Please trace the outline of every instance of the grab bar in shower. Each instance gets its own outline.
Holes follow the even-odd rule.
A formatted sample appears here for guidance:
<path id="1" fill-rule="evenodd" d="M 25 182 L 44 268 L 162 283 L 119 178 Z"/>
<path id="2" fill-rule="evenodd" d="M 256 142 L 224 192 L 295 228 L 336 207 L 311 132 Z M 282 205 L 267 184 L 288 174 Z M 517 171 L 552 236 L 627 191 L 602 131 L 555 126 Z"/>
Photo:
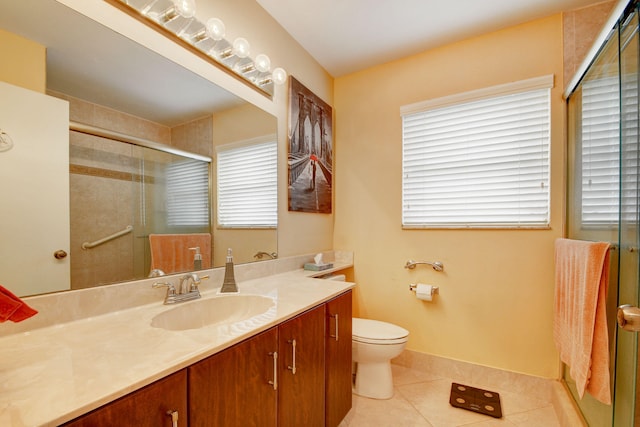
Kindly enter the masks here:
<path id="1" fill-rule="evenodd" d="M 404 267 L 408 269 L 414 269 L 417 265 L 422 264 L 429 265 L 436 271 L 443 271 L 444 267 L 444 266 L 441 262 L 437 261 L 433 262 L 429 262 L 417 261 L 410 260 L 408 261 L 407 261 Z"/>
<path id="2" fill-rule="evenodd" d="M 81 245 L 82 249 L 90 249 L 112 240 L 129 233 L 133 230 L 133 225 L 128 225 L 125 229 L 103 238 L 92 242 L 85 242 Z"/>

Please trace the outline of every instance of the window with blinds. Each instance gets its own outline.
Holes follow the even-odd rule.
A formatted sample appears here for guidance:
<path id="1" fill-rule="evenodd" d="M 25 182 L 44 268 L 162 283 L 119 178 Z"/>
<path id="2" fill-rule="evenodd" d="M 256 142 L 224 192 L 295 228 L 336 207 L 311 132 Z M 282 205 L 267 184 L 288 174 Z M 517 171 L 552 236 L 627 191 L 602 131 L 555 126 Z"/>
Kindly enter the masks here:
<path id="1" fill-rule="evenodd" d="M 549 227 L 549 213 L 550 90 L 553 85 L 553 75 L 407 106 L 402 108 L 403 145 L 402 220 L 404 228 L 522 228 Z"/>
<path id="2" fill-rule="evenodd" d="M 168 164 L 166 169 L 167 181 L 166 187 L 167 195 L 167 222 L 169 226 L 182 227 L 209 227 L 210 223 L 209 216 L 210 211 L 209 196 L 209 163 L 204 161 L 188 159 L 182 161 L 178 161 Z"/>
<path id="3" fill-rule="evenodd" d="M 277 228 L 277 141 L 275 135 L 265 138 L 261 138 L 228 145 L 218 148 L 217 157 L 217 210 L 218 226 L 225 228 Z"/>

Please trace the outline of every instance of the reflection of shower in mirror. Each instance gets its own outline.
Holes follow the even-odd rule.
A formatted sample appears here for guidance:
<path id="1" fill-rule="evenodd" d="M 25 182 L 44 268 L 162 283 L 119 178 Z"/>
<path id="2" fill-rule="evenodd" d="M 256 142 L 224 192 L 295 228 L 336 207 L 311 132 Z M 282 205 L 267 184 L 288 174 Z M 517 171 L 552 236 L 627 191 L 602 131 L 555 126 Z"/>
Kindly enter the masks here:
<path id="1" fill-rule="evenodd" d="M 74 251 L 71 260 L 71 289 L 82 289 L 100 284 L 145 278 L 153 268 L 158 268 L 173 273 L 193 270 L 191 266 L 176 270 L 151 265 L 154 258 L 149 245 L 149 235 L 175 233 L 203 233 L 210 237 L 210 161 L 206 157 L 197 155 L 198 159 L 187 157 L 188 153 L 175 154 L 143 146 L 144 141 L 138 138 L 135 144 L 115 139 L 125 139 L 121 133 L 109 137 L 109 131 L 101 129 L 94 136 L 88 126 L 75 126 L 70 133 L 70 186 L 71 248 L 75 248 L 97 236 L 108 236 L 101 245 L 93 245 L 91 251 Z M 122 224 L 123 232 L 113 234 L 114 224 Z M 161 148 L 162 144 L 146 143 Z M 211 266 L 210 254 L 206 265 Z"/>

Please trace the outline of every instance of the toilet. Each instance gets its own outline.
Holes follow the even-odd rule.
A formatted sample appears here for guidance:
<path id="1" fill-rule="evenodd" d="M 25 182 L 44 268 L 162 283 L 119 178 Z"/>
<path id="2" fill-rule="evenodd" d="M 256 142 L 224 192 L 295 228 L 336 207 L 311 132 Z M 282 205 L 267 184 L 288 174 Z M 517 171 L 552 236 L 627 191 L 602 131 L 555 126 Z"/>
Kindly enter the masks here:
<path id="1" fill-rule="evenodd" d="M 390 399 L 393 395 L 393 382 L 390 362 L 392 358 L 397 357 L 405 348 L 409 333 L 406 329 L 390 323 L 370 319 L 352 318 L 352 356 L 355 374 L 355 381 L 353 392 L 358 395 L 376 399 Z"/>

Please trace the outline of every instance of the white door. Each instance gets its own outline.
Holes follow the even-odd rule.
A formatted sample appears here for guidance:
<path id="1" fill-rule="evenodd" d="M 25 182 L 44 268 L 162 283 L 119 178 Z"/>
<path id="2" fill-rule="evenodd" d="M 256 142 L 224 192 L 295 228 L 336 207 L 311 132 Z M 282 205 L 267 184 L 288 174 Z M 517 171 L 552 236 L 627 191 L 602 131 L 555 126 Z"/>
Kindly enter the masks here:
<path id="1" fill-rule="evenodd" d="M 69 107 L 66 101 L 5 83 L 0 81 L 0 132 L 4 132 L 13 141 L 13 146 L 7 150 L 9 144 L 2 144 L 0 154 L 0 284 L 19 296 L 24 296 L 70 289 L 70 257 L 55 252 L 62 251 L 68 255 L 70 242 L 69 207 Z"/>

